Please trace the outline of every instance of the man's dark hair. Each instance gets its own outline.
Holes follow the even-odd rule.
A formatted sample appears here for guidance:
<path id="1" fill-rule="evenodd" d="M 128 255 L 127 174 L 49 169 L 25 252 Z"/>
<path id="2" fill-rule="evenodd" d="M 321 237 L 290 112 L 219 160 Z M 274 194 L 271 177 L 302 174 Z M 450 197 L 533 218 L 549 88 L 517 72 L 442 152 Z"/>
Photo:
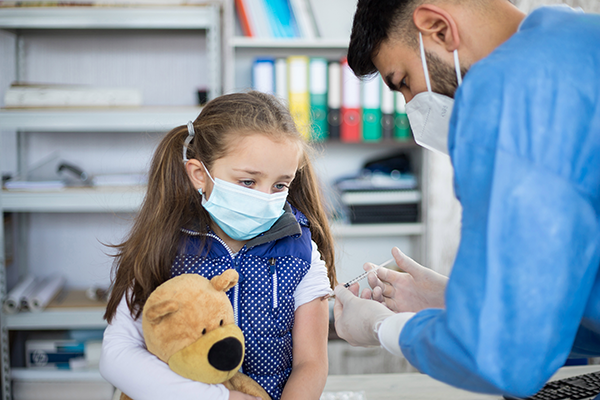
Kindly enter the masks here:
<path id="1" fill-rule="evenodd" d="M 359 0 L 354 18 L 347 58 L 349 66 L 357 76 L 361 77 L 374 74 L 378 71 L 372 61 L 372 57 L 376 55 L 381 43 L 393 33 L 397 35 L 401 32 L 410 30 L 410 24 L 406 23 L 412 19 L 412 13 L 418 0 Z M 407 38 L 407 44 L 411 41 Z"/>

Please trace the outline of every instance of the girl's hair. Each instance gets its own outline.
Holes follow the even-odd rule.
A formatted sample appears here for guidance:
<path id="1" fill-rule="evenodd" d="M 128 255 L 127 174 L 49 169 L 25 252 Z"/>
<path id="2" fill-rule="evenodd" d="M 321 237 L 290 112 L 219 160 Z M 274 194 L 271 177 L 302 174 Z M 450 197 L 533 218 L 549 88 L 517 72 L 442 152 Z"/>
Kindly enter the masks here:
<path id="1" fill-rule="evenodd" d="M 132 316 L 138 318 L 148 297 L 153 290 L 171 277 L 170 270 L 185 235 L 181 228 L 191 228 L 205 233 L 211 221 L 201 202 L 202 198 L 188 177 L 183 159 L 184 142 L 188 135 L 187 125 L 182 125 L 171 130 L 161 141 L 153 157 L 149 173 L 147 193 L 130 233 L 123 243 L 112 246 L 116 249 L 112 290 L 104 317 L 110 323 L 123 296 L 127 295 L 126 300 Z M 287 108 L 273 96 L 258 92 L 253 91 L 245 93 L 237 93 L 221 96 L 207 103 L 194 123 L 195 135 L 187 149 L 187 158 L 201 160 L 210 171 L 215 160 L 224 157 L 230 148 L 240 137 L 260 133 L 276 140 L 286 139 L 296 141 L 302 146 L 301 164 L 289 189 L 288 201 L 305 215 L 309 221 L 311 234 L 326 265 L 332 288 L 336 283 L 333 241 L 317 179 L 309 158 L 309 147 L 299 133 Z"/>

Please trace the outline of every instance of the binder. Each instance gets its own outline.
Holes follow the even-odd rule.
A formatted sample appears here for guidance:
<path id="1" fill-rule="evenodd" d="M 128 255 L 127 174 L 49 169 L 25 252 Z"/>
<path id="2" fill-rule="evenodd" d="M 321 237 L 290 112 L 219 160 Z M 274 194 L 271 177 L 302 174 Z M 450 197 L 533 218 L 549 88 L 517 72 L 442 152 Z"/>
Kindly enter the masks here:
<path id="1" fill-rule="evenodd" d="M 410 137 L 410 127 L 408 118 L 406 112 L 406 102 L 404 97 L 401 93 L 397 92 L 395 94 L 395 115 L 394 138 L 400 141 L 407 141 Z"/>
<path id="2" fill-rule="evenodd" d="M 381 97 L 381 109 L 382 117 L 381 115 L 382 137 L 383 140 L 391 140 L 394 136 L 394 101 L 395 93 L 386 85 L 382 82 Z"/>
<path id="3" fill-rule="evenodd" d="M 287 64 L 287 60 L 284 58 L 277 58 L 275 61 L 275 92 L 276 96 L 283 100 L 287 105 L 288 101 L 288 86 L 287 82 L 288 78 Z"/>
<path id="4" fill-rule="evenodd" d="M 312 140 L 317 141 L 322 141 L 326 139 L 328 135 L 327 110 L 327 76 L 328 64 L 326 59 L 317 57 L 310 58 L 309 71 L 309 84 L 310 108 Z"/>
<path id="5" fill-rule="evenodd" d="M 237 13 L 244 36 L 251 37 L 256 36 L 255 29 L 253 22 L 250 18 L 250 14 L 248 0 L 235 0 L 235 5 Z"/>
<path id="6" fill-rule="evenodd" d="M 341 109 L 341 67 L 339 62 L 334 61 L 329 63 L 328 72 L 328 113 L 327 117 L 329 137 L 332 139 L 340 140 Z"/>
<path id="7" fill-rule="evenodd" d="M 309 57 L 305 56 L 288 56 L 288 84 L 289 108 L 299 131 L 306 140 L 310 139 L 310 103 L 308 85 L 308 71 Z"/>
<path id="8" fill-rule="evenodd" d="M 252 85 L 253 89 L 262 92 L 272 94 L 274 93 L 274 84 L 275 86 L 274 77 L 274 60 L 271 58 L 257 58 L 254 62 L 252 68 Z"/>
<path id="9" fill-rule="evenodd" d="M 362 82 L 362 126 L 363 140 L 366 142 L 380 141 L 382 137 L 380 99 L 380 77 L 378 75 Z"/>
<path id="10" fill-rule="evenodd" d="M 358 142 L 362 140 L 361 133 L 360 96 L 360 89 L 361 85 L 360 81 L 354 74 L 348 65 L 347 60 L 344 58 L 341 63 L 342 75 L 342 95 L 341 114 L 340 139 L 345 142 Z"/>

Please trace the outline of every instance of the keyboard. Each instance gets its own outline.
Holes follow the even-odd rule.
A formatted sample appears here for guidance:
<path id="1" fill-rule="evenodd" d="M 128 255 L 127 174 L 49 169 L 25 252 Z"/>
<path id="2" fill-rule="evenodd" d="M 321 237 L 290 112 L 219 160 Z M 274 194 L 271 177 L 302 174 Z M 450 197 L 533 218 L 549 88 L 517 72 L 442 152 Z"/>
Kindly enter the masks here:
<path id="1" fill-rule="evenodd" d="M 594 372 L 562 379 L 548 382 L 539 392 L 532 396 L 525 399 L 519 399 L 508 396 L 503 397 L 508 400 L 583 400 L 594 399 L 600 392 L 600 371 Z"/>

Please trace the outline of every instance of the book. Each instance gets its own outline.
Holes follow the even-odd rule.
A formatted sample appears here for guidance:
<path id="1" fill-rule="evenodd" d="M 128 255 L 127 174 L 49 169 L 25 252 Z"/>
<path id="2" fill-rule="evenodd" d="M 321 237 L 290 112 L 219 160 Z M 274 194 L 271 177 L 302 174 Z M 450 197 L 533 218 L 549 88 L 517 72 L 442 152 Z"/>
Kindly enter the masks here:
<path id="1" fill-rule="evenodd" d="M 327 77 L 328 63 L 326 59 L 318 57 L 312 57 L 309 63 L 309 85 L 310 107 L 312 140 L 317 141 L 322 141 L 326 139 L 328 135 L 327 108 Z"/>
<path id="2" fill-rule="evenodd" d="M 6 108 L 47 107 L 91 107 L 114 106 L 142 106 L 142 94 L 140 90 L 132 88 L 110 87 L 100 87 L 84 85 L 63 85 L 29 84 L 13 84 L 6 92 L 4 100 Z"/>
<path id="3" fill-rule="evenodd" d="M 253 25 L 254 20 L 251 20 L 248 0 L 235 0 L 235 6 L 238 17 L 244 36 L 250 37 L 254 37 L 256 34 L 256 29 Z"/>
<path id="4" fill-rule="evenodd" d="M 288 62 L 288 85 L 289 109 L 300 132 L 306 139 L 310 139 L 310 105 L 308 85 L 308 70 L 309 58 L 306 56 L 291 56 L 287 58 Z"/>
<path id="5" fill-rule="evenodd" d="M 28 340 L 26 343 L 26 367 L 31 368 L 66 369 L 72 369 L 80 359 L 85 360 L 85 343 L 72 340 Z"/>
<path id="6" fill-rule="evenodd" d="M 382 81 L 381 90 L 381 117 L 382 135 L 382 139 L 392 139 L 394 136 L 394 116 L 395 108 L 394 101 L 395 95 L 393 91 L 386 85 Z"/>
<path id="7" fill-rule="evenodd" d="M 362 82 L 362 132 L 363 140 L 371 142 L 380 141 L 382 137 L 380 98 L 380 77 L 378 75 Z"/>
<path id="8" fill-rule="evenodd" d="M 406 112 L 406 102 L 404 97 L 401 93 L 397 92 L 395 94 L 395 116 L 394 137 L 396 140 L 403 141 L 407 140 L 411 137 L 409 121 Z"/>
<path id="9" fill-rule="evenodd" d="M 275 92 L 276 96 L 282 100 L 287 103 L 288 101 L 288 81 L 287 60 L 284 58 L 277 58 L 275 61 Z"/>
<path id="10" fill-rule="evenodd" d="M 339 62 L 335 61 L 329 63 L 328 70 L 328 116 L 328 123 L 329 137 L 332 139 L 340 139 L 341 109 L 341 67 Z"/>
<path id="11" fill-rule="evenodd" d="M 252 68 L 252 88 L 257 91 L 272 94 L 275 92 L 275 79 L 274 75 L 275 63 L 273 58 L 259 58 L 254 61 Z"/>
<path id="12" fill-rule="evenodd" d="M 360 142 L 362 138 L 361 135 L 361 118 L 360 114 L 361 102 L 360 94 L 361 82 L 354 74 L 348 65 L 347 60 L 344 58 L 341 63 L 342 91 L 341 116 L 340 135 L 340 139 L 345 142 Z"/>
<path id="13" fill-rule="evenodd" d="M 290 0 L 290 2 L 298 27 L 300 33 L 300 37 L 307 39 L 313 39 L 319 36 L 318 35 L 315 23 L 314 18 L 309 0 Z"/>
<path id="14" fill-rule="evenodd" d="M 274 37 L 272 29 L 268 19 L 267 12 L 264 0 L 247 0 L 248 6 L 247 10 L 249 11 L 249 18 L 252 22 L 252 24 L 255 28 L 255 37 L 262 38 L 270 38 Z"/>
<path id="15" fill-rule="evenodd" d="M 296 24 L 289 2 L 286 0 L 263 0 L 266 8 L 267 15 L 274 37 L 279 38 L 292 38 L 299 37 L 299 33 Z"/>

